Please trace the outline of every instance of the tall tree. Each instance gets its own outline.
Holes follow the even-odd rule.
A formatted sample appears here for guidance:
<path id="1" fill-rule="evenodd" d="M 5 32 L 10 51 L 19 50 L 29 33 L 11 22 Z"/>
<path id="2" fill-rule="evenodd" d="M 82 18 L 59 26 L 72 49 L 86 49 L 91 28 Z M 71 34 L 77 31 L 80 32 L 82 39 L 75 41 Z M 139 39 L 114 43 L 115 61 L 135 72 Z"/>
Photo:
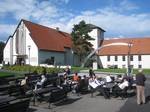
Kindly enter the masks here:
<path id="1" fill-rule="evenodd" d="M 0 44 L 0 63 L 2 63 L 3 57 L 3 51 L 5 44 L 5 43 L 1 41 Z"/>
<path id="2" fill-rule="evenodd" d="M 95 40 L 87 33 L 91 32 L 92 29 L 91 29 L 89 25 L 84 22 L 86 21 L 81 20 L 83 21 L 78 22 L 80 23 L 75 25 L 74 26 L 73 30 L 71 34 L 72 35 L 73 47 L 73 51 L 79 56 L 80 60 L 81 64 L 82 63 L 84 59 L 92 50 L 92 44 L 88 41 L 93 40 Z"/>

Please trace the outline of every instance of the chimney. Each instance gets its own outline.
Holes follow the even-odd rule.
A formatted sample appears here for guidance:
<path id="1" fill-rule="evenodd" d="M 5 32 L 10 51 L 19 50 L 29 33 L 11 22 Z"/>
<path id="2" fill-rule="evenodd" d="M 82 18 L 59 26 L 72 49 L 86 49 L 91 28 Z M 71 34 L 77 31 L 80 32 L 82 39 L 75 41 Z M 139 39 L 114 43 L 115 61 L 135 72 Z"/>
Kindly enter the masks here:
<path id="1" fill-rule="evenodd" d="M 59 27 L 56 27 L 56 30 L 59 31 Z"/>

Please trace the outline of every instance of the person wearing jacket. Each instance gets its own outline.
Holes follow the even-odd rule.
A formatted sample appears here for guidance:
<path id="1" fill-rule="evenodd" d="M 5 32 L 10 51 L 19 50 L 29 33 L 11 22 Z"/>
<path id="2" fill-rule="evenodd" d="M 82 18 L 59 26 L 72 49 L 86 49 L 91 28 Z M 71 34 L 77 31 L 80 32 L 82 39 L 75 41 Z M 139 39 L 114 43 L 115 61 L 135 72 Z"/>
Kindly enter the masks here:
<path id="1" fill-rule="evenodd" d="M 142 103 L 145 104 L 145 89 L 144 91 L 145 87 L 144 88 L 146 79 L 142 69 L 139 69 L 138 73 L 136 75 L 136 81 L 137 95 L 137 104 L 141 105 L 140 104 Z"/>

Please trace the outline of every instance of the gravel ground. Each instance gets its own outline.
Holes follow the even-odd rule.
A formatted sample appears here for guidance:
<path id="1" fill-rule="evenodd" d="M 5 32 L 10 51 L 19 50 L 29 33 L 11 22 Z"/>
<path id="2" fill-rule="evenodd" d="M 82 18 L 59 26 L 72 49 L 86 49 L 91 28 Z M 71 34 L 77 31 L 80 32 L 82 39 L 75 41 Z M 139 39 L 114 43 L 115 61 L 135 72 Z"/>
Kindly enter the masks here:
<path id="1" fill-rule="evenodd" d="M 70 93 L 68 96 L 68 99 L 65 101 L 60 102 L 55 105 L 53 105 L 53 111 L 60 112 L 150 112 L 150 101 L 149 103 L 150 97 L 150 79 L 148 78 L 146 82 L 146 92 L 147 103 L 139 106 L 139 105 L 136 104 L 136 96 L 134 96 L 121 100 L 123 99 L 119 98 L 104 99 L 104 97 L 102 96 L 97 95 L 97 93 L 95 93 L 93 98 L 91 98 L 90 94 L 82 95 L 78 96 L 75 94 Z M 48 104 L 45 102 L 40 103 L 36 104 L 36 106 L 30 106 L 29 112 L 49 112 L 52 110 L 48 109 Z"/>

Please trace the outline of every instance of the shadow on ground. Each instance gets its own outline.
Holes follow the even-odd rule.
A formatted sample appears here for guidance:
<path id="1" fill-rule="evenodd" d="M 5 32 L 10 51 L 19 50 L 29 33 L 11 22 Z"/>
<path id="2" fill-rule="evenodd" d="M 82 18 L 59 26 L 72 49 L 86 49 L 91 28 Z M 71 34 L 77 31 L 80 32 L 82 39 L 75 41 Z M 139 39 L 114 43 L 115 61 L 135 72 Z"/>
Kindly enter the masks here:
<path id="1" fill-rule="evenodd" d="M 120 112 L 150 112 L 150 103 L 149 105 L 150 101 L 150 83 L 148 82 L 150 82 L 149 80 L 146 84 L 145 90 L 146 98 L 146 104 L 144 104 L 138 105 L 136 101 L 136 96 L 132 97 L 130 97 L 119 111 Z"/>
<path id="2" fill-rule="evenodd" d="M 33 112 L 37 111 L 37 109 L 29 108 L 27 112 Z"/>
<path id="3" fill-rule="evenodd" d="M 56 106 L 60 106 L 64 105 L 71 104 L 81 99 L 81 97 L 77 98 L 68 98 L 65 100 L 61 101 L 57 103 L 55 103 Z"/>
<path id="4" fill-rule="evenodd" d="M 150 100 L 150 96 L 147 96 L 146 99 L 146 103 L 149 103 Z"/>

